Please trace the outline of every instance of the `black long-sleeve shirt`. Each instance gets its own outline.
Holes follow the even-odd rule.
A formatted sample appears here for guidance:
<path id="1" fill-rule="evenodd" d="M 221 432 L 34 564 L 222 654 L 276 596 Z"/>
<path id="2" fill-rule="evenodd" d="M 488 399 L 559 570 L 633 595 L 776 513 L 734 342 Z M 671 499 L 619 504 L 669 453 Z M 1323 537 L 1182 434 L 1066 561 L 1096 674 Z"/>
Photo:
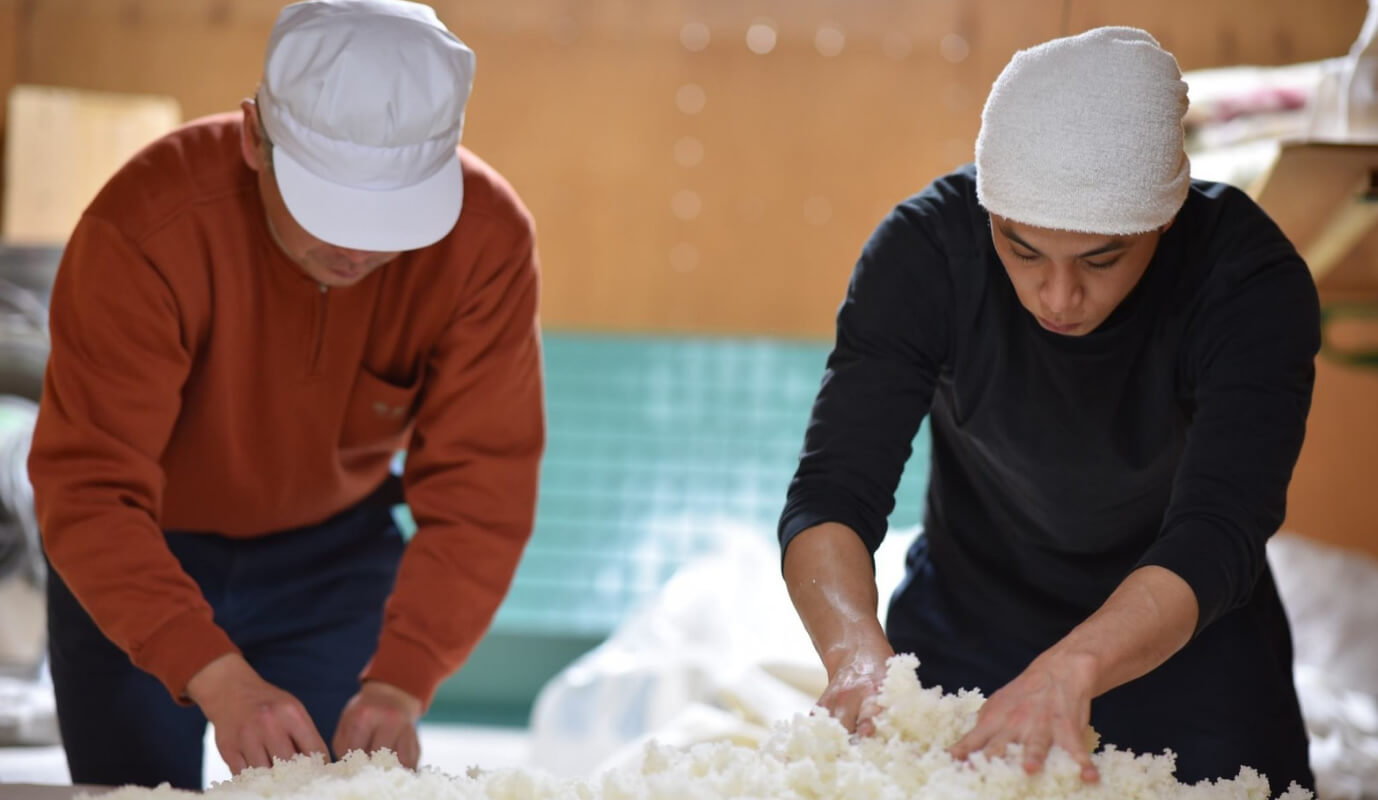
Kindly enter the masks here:
<path id="1" fill-rule="evenodd" d="M 1193 589 L 1200 608 L 1198 631 L 1247 601 L 1266 567 L 1265 542 L 1283 521 L 1287 485 L 1302 442 L 1319 344 L 1318 302 L 1310 272 L 1281 232 L 1247 196 L 1228 185 L 1196 182 L 1138 285 L 1099 329 L 1075 339 L 1045 331 L 1020 304 L 993 247 L 988 216 L 977 200 L 973 167 L 943 177 L 893 210 L 865 245 L 837 318 L 837 333 L 778 530 L 783 551 L 799 532 L 828 520 L 846 524 L 874 551 L 883 537 L 898 481 L 921 418 L 930 413 L 933 442 L 923 553 L 957 624 L 979 626 L 1045 647 L 1090 615 L 1137 566 L 1160 565 L 1181 576 Z"/>

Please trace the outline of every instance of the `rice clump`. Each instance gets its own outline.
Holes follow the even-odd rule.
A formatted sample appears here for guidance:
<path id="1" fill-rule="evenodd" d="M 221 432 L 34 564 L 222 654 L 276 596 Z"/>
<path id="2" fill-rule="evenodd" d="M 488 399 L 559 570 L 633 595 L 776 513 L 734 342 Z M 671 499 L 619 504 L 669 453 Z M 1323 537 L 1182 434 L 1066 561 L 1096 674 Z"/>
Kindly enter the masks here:
<path id="1" fill-rule="evenodd" d="M 1006 759 L 989 759 L 978 753 L 965 762 L 955 761 L 946 750 L 973 726 L 984 696 L 971 690 L 952 694 L 919 685 L 912 654 L 891 658 L 882 692 L 875 736 L 856 739 L 820 709 L 778 724 L 759 749 L 726 742 L 704 743 L 681 749 L 650 743 L 638 762 L 587 780 L 557 778 L 537 770 L 515 768 L 490 771 L 475 769 L 456 777 L 429 767 L 413 772 L 402 767 L 392 752 L 351 752 L 338 762 L 326 763 L 322 756 L 299 756 L 268 768 L 250 768 L 229 781 L 216 784 L 204 793 L 212 800 L 711 800 L 734 798 L 794 800 L 1053 800 L 1092 798 L 1123 800 L 1267 800 L 1271 795 L 1267 779 L 1251 767 L 1242 767 L 1235 778 L 1184 786 L 1173 778 L 1174 756 L 1170 753 L 1137 755 L 1108 745 L 1091 757 L 1102 776 L 1098 784 L 1083 784 L 1077 763 L 1065 752 L 1054 747 L 1043 770 L 1032 776 L 1026 775 L 1015 751 Z M 200 795 L 163 785 L 155 789 L 126 787 L 107 794 L 80 794 L 77 800 L 189 800 Z M 1315 800 L 1311 793 L 1294 784 L 1281 795 L 1282 800 Z"/>

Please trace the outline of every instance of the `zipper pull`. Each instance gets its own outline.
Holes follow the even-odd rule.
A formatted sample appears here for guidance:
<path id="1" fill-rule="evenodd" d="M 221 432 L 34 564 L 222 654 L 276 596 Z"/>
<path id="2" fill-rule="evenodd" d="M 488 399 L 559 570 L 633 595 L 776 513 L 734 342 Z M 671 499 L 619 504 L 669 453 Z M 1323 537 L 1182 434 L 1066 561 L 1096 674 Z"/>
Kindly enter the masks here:
<path id="1" fill-rule="evenodd" d="M 323 284 L 318 284 L 321 293 L 325 295 L 328 291 L 328 286 L 322 283 Z"/>

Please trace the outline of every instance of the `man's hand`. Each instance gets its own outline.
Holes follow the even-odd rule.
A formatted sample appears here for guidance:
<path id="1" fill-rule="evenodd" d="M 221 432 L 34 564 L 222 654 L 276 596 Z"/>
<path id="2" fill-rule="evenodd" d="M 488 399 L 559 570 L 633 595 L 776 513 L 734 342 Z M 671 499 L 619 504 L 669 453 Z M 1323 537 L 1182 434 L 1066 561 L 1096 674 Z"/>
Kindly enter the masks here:
<path id="1" fill-rule="evenodd" d="M 236 652 L 218 657 L 194 675 L 187 685 L 187 696 L 197 704 L 215 728 L 215 737 L 218 750 L 234 775 L 249 767 L 270 767 L 274 758 L 289 759 L 297 754 L 328 753 L 325 743 L 302 704 L 290 694 L 268 683 Z"/>
<path id="2" fill-rule="evenodd" d="M 817 702 L 852 732 L 867 736 L 874 732 L 872 719 L 879 709 L 876 700 L 885 676 L 887 659 L 894 654 L 877 617 L 877 589 L 870 554 L 859 536 L 844 525 L 829 522 L 807 529 L 794 538 L 785 553 L 783 571 L 789 594 L 829 676 L 829 684 Z"/>
<path id="3" fill-rule="evenodd" d="M 1082 778 L 1090 783 L 1099 777 L 1090 759 L 1091 744 L 1088 733 L 1091 700 L 1160 666 L 1189 640 L 1197 623 L 1198 607 L 1194 592 L 1182 577 L 1160 566 L 1144 566 L 1131 573 L 1096 612 L 1052 647 L 1036 658 L 1025 671 L 989 698 L 978 716 L 977 726 L 951 748 L 952 756 L 962 759 L 979 750 L 991 756 L 1001 756 L 1010 743 L 1022 744 L 1025 769 L 1033 773 L 1042 767 L 1051 746 L 1058 745 L 1082 766 Z"/>
<path id="4" fill-rule="evenodd" d="M 866 737 L 874 733 L 873 718 L 880 709 L 876 701 L 886 674 L 886 662 L 895 652 L 883 637 L 840 653 L 829 653 L 826 660 L 830 678 L 828 685 L 817 702 L 850 731 Z"/>
<path id="5" fill-rule="evenodd" d="M 1084 656 L 1060 656 L 1046 652 L 1016 678 L 991 696 L 981 708 L 976 726 L 950 749 L 953 758 L 964 759 L 974 752 L 983 751 L 990 757 L 1002 757 L 1010 744 L 1021 744 L 1025 772 L 1032 774 L 1041 769 L 1052 745 L 1060 746 L 1082 766 L 1081 777 L 1086 782 L 1098 782 L 1099 775 L 1090 758 L 1090 747 L 1087 735 L 1095 676 L 1094 663 Z"/>
<path id="6" fill-rule="evenodd" d="M 417 726 L 422 710 L 421 701 L 402 689 L 377 681 L 366 681 L 360 691 L 347 703 L 339 721 L 333 743 L 334 754 L 342 757 L 345 753 L 356 749 L 371 753 L 383 747 L 394 751 L 404 767 L 416 768 L 420 753 Z"/>

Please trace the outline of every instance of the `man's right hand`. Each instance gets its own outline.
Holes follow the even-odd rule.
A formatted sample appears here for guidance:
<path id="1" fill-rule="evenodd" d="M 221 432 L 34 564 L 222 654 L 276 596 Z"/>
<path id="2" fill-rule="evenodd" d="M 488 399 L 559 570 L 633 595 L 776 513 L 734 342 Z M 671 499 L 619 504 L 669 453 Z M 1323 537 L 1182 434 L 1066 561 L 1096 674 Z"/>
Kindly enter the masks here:
<path id="1" fill-rule="evenodd" d="M 874 733 L 873 718 L 879 711 L 878 698 L 887 670 L 886 662 L 895 652 L 883 637 L 864 646 L 849 648 L 843 653 L 831 653 L 824 655 L 830 682 L 817 702 L 849 731 L 866 737 Z"/>
<path id="2" fill-rule="evenodd" d="M 873 731 L 872 719 L 879 710 L 877 700 L 886 672 L 886 660 L 895 654 L 877 617 L 878 596 L 871 555 L 859 535 L 840 523 L 826 522 L 799 533 L 785 551 L 783 570 L 789 594 L 829 675 L 829 683 L 817 703 L 842 722 L 848 731 L 869 736 Z"/>
<path id="3" fill-rule="evenodd" d="M 240 654 L 230 653 L 217 658 L 197 672 L 187 684 L 187 696 L 197 704 L 215 728 L 215 740 L 220 753 L 234 775 L 249 767 L 270 767 L 274 758 L 286 760 L 297 754 L 323 753 L 328 757 L 329 751 L 303 705 L 292 695 L 263 680 Z"/>

